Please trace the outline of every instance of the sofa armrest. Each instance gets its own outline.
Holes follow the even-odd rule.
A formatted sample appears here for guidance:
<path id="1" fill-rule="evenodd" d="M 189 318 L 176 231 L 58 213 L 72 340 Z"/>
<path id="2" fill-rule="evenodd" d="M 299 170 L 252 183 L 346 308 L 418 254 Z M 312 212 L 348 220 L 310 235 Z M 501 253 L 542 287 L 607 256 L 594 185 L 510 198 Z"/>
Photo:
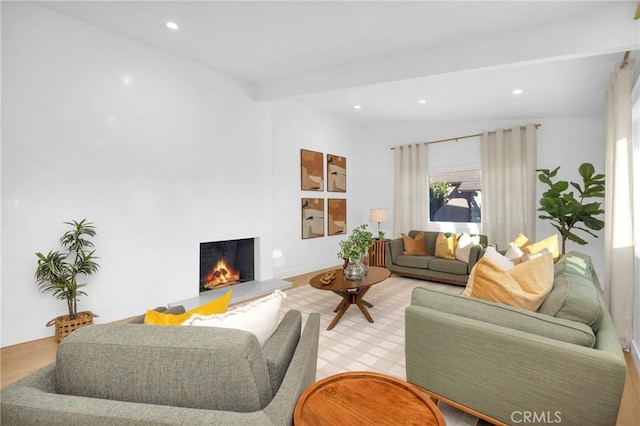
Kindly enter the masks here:
<path id="1" fill-rule="evenodd" d="M 481 245 L 473 245 L 471 248 L 469 256 L 468 269 L 468 273 L 470 274 L 472 269 L 482 256 L 484 253 L 485 248 Z"/>
<path id="2" fill-rule="evenodd" d="M 262 350 L 266 362 L 272 389 L 272 395 L 276 394 L 285 375 L 300 338 L 301 328 L 301 312 L 297 310 L 289 310 L 279 322 L 277 328 L 268 340 Z"/>
<path id="3" fill-rule="evenodd" d="M 385 243 L 386 245 L 385 255 L 386 259 L 386 265 L 396 264 L 398 256 L 402 255 L 404 248 L 404 246 L 402 238 L 397 238 L 399 239 L 394 239 Z"/>
<path id="4" fill-rule="evenodd" d="M 421 306 L 410 305 L 405 310 L 406 358 L 407 380 L 412 383 L 492 418 L 508 424 L 516 423 L 523 412 L 544 413 L 557 423 L 568 424 L 615 425 L 625 380 L 626 366 L 619 346 L 596 349 L 589 348 Z"/>

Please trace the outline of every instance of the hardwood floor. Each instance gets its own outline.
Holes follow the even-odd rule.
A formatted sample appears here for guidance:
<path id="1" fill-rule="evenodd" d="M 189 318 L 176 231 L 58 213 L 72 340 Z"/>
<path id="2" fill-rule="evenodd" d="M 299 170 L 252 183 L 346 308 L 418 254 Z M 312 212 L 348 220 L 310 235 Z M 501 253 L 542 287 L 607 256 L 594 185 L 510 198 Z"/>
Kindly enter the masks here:
<path id="1" fill-rule="evenodd" d="M 5 386 L 54 361 L 58 344 L 53 337 L 40 339 L 11 346 L 0 348 L 0 365 L 1 387 Z M 627 377 L 617 423 L 617 426 L 635 426 L 640 425 L 640 376 L 630 353 L 624 353 L 627 366 Z M 325 270 L 317 271 L 288 278 L 286 280 L 293 283 L 294 288 L 308 283 L 310 277 L 317 274 L 335 268 L 328 268 Z"/>

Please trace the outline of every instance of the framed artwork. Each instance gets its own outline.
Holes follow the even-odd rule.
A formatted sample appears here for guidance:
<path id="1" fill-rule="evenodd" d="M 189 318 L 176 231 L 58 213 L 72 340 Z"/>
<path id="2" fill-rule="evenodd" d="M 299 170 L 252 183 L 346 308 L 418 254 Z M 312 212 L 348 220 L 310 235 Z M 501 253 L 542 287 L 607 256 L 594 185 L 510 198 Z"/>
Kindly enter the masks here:
<path id="1" fill-rule="evenodd" d="M 344 234 L 346 233 L 346 207 L 347 199 L 334 199 L 330 198 L 328 201 L 328 207 L 327 211 L 328 217 L 328 236 Z"/>
<path id="2" fill-rule="evenodd" d="M 318 191 L 324 191 L 324 170 L 323 153 L 302 149 L 301 150 L 301 190 Z"/>
<path id="3" fill-rule="evenodd" d="M 320 237 L 324 236 L 324 198 L 301 198 L 302 228 L 302 239 L 306 239 Z"/>
<path id="4" fill-rule="evenodd" d="M 327 153 L 327 184 L 329 192 L 346 192 L 346 158 Z"/>

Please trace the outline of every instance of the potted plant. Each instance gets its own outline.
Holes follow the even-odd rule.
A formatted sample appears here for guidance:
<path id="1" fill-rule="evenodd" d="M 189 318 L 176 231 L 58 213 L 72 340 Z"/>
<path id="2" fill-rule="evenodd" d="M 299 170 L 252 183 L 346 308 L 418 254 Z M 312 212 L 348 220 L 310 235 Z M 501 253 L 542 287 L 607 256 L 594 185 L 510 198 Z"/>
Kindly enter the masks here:
<path id="1" fill-rule="evenodd" d="M 579 166 L 578 172 L 582 178 L 582 186 L 575 182 L 559 181 L 554 183 L 552 180 L 557 174 L 559 167 L 551 171 L 547 169 L 537 169 L 539 180 L 550 188 L 543 193 L 538 210 L 545 213 L 537 216 L 541 219 L 551 220 L 553 226 L 560 232 L 562 244 L 562 254 L 565 254 L 566 243 L 567 239 L 581 245 L 586 245 L 587 241 L 574 233 L 579 230 L 598 238 L 591 230 L 597 231 L 604 228 L 604 222 L 596 217 L 604 213 L 600 202 L 587 202 L 587 199 L 596 198 L 604 198 L 605 186 L 605 174 L 596 174 L 593 164 L 584 163 Z M 576 199 L 573 191 L 568 189 L 570 185 L 577 190 L 578 196 Z"/>
<path id="2" fill-rule="evenodd" d="M 373 234 L 366 229 L 368 225 L 364 224 L 354 228 L 347 240 L 343 240 L 339 242 L 340 250 L 337 257 L 344 259 L 346 263 L 344 274 L 346 279 L 357 280 L 361 280 L 366 271 L 362 263 L 363 256 L 368 255 L 369 248 L 373 246 L 374 242 Z"/>
<path id="3" fill-rule="evenodd" d="M 63 222 L 72 228 L 63 234 L 59 241 L 64 250 L 60 251 L 50 251 L 45 255 L 37 251 L 37 266 L 35 277 L 39 290 L 44 293 L 51 292 L 54 298 L 67 301 L 68 315 L 60 316 L 50 321 L 46 326 L 56 325 L 56 339 L 60 341 L 74 330 L 84 325 L 92 324 L 95 314 L 89 311 L 77 313 L 77 298 L 87 294 L 81 289 L 88 284 L 77 282 L 82 275 L 90 275 L 98 271 L 99 265 L 96 261 L 94 245 L 90 238 L 96 235 L 95 227 L 85 219 L 79 221 Z"/>

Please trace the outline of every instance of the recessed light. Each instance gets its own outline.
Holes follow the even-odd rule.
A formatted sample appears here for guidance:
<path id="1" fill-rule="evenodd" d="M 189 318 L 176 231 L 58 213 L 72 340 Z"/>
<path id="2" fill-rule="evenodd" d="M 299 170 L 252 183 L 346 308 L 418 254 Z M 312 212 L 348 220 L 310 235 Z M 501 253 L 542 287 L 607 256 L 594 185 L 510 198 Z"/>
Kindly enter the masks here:
<path id="1" fill-rule="evenodd" d="M 417 102 L 421 104 L 426 104 L 426 100 L 425 99 L 421 99 Z"/>
<path id="2" fill-rule="evenodd" d="M 169 28 L 173 30 L 178 30 L 179 28 L 179 27 L 176 23 L 172 22 L 167 22 L 166 25 Z"/>
<path id="3" fill-rule="evenodd" d="M 523 93 L 523 90 L 521 89 L 515 89 L 513 92 L 514 95 L 519 95 Z"/>
<path id="4" fill-rule="evenodd" d="M 354 109 L 359 109 L 357 110 L 361 109 L 361 106 L 360 105 L 354 105 Z"/>

